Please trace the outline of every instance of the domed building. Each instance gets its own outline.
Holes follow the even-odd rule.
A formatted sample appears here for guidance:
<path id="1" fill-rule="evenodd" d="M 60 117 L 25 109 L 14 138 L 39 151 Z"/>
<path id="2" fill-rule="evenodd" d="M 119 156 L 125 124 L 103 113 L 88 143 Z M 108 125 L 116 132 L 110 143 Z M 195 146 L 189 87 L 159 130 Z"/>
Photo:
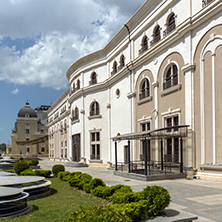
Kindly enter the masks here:
<path id="1" fill-rule="evenodd" d="M 11 140 L 12 144 L 12 148 L 11 155 L 22 155 L 29 156 L 42 154 L 44 155 L 48 154 L 47 127 L 46 128 L 47 122 L 47 110 L 51 107 L 43 105 L 34 109 L 30 106 L 29 102 L 26 102 L 25 106 L 19 110 L 16 122 L 17 126 L 17 130 L 12 130 Z"/>

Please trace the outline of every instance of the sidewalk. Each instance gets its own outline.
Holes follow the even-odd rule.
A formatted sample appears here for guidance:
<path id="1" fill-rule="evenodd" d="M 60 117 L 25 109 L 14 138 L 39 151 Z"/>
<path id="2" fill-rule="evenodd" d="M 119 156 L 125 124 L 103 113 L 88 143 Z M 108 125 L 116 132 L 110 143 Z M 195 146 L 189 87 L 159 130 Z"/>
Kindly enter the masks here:
<path id="1" fill-rule="evenodd" d="M 66 167 L 66 171 L 74 172 L 79 171 L 90 174 L 94 178 L 100 178 L 109 186 L 118 184 L 122 184 L 131 186 L 134 191 L 139 191 L 143 190 L 146 186 L 150 186 L 155 185 L 162 186 L 169 191 L 172 201 L 168 209 L 170 209 L 184 213 L 192 214 L 198 217 L 198 221 L 203 222 L 208 221 L 222 221 L 222 182 L 203 180 L 188 180 L 184 179 L 172 180 L 167 180 L 147 182 L 130 179 L 125 178 L 114 175 L 112 171 L 105 168 L 97 167 L 84 167 L 76 168 Z M 45 159 L 38 162 L 42 169 L 47 169 L 51 170 L 53 165 L 58 164 L 64 164 L 61 162 L 55 162 Z"/>

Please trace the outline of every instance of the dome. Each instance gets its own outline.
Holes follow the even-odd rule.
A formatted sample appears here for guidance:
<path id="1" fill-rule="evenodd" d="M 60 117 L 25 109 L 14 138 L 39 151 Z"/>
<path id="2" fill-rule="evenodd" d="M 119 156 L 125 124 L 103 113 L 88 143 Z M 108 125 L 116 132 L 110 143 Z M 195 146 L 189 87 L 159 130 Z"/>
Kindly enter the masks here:
<path id="1" fill-rule="evenodd" d="M 20 110 L 18 114 L 18 117 L 25 117 L 27 113 L 28 115 L 29 113 L 29 117 L 34 118 L 38 117 L 37 116 L 36 111 L 35 113 L 34 109 L 31 108 L 28 102 L 26 102 L 26 105 L 21 109 Z"/>

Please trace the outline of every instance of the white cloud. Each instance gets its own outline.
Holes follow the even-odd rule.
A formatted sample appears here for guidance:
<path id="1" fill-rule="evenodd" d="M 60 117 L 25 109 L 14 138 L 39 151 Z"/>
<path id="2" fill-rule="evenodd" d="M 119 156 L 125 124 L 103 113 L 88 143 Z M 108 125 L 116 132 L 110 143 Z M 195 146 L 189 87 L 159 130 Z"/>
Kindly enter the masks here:
<path id="1" fill-rule="evenodd" d="M 0 8 L 0 25 L 1 29 L 0 44 L 0 81 L 5 81 L 17 84 L 39 84 L 43 87 L 52 87 L 56 89 L 67 88 L 66 72 L 72 63 L 81 57 L 92 52 L 103 48 L 108 42 L 128 20 L 136 10 L 145 0 L 122 0 L 121 1 L 87 0 L 76 1 L 70 0 L 62 1 L 64 0 L 13 0 L 9 1 L 3 1 Z M 24 38 L 35 39 L 34 45 L 19 50 L 15 45 L 1 45 L 4 41 L 4 37 L 10 37 L 11 39 Z"/>
<path id="2" fill-rule="evenodd" d="M 16 95 L 17 93 L 18 95 L 19 89 L 16 89 L 11 92 L 11 93 Z"/>

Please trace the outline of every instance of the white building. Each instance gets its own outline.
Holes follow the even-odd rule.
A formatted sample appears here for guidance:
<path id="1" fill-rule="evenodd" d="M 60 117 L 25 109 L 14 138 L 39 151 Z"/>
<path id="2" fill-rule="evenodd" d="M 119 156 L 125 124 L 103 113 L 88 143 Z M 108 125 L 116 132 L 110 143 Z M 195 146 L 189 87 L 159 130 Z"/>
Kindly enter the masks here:
<path id="1" fill-rule="evenodd" d="M 141 7 L 106 46 L 105 48 L 84 57 L 75 62 L 68 70 L 66 76 L 69 82 L 70 86 L 50 108 L 48 114 L 48 120 L 50 159 L 58 161 L 62 160 L 83 161 L 88 164 L 95 163 L 102 164 L 115 163 L 115 147 L 111 138 L 120 135 L 160 129 L 169 126 L 188 125 L 188 136 L 183 142 L 183 148 L 184 166 L 198 169 L 198 176 L 207 177 L 221 178 L 222 166 L 222 118 L 220 111 L 222 107 L 221 94 L 221 88 L 222 78 L 220 74 L 222 50 L 222 2 L 218 0 L 147 0 Z M 164 140 L 164 162 L 179 162 L 181 157 L 179 138 L 169 138 Z M 144 151 L 141 141 L 132 141 L 130 148 L 131 160 L 143 160 Z M 150 141 L 148 147 L 148 155 L 151 160 L 160 161 L 159 141 Z M 118 161 L 127 162 L 127 141 L 121 140 L 118 144 Z"/>

